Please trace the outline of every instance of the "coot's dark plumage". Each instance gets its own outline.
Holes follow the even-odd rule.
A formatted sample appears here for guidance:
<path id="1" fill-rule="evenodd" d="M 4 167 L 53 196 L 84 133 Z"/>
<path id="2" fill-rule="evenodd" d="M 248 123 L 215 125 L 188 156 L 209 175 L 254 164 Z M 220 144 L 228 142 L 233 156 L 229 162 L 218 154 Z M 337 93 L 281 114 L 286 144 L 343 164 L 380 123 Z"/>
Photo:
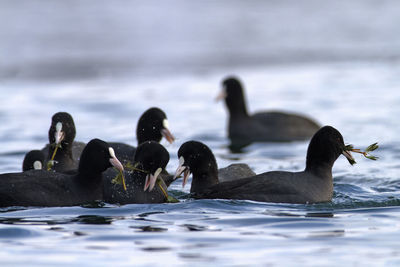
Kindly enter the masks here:
<path id="1" fill-rule="evenodd" d="M 22 170 L 24 171 L 33 170 L 40 170 L 43 168 L 45 160 L 45 156 L 43 152 L 40 150 L 30 150 L 25 156 L 23 162 Z"/>
<path id="2" fill-rule="evenodd" d="M 228 135 L 231 141 L 231 148 L 240 148 L 254 142 L 285 142 L 299 140 L 309 140 L 320 127 L 316 122 L 302 115 L 273 111 L 269 112 L 262 112 L 249 115 L 246 106 L 245 98 L 242 86 L 238 79 L 234 77 L 228 77 L 223 82 L 223 93 L 220 95 L 225 98 L 225 102 L 229 112 Z"/>
<path id="3" fill-rule="evenodd" d="M 43 170 L 35 170 L 19 173 L 9 173 L 0 175 L 0 207 L 13 206 L 67 206 L 85 204 L 97 200 L 103 200 L 103 195 L 102 172 L 108 168 L 114 166 L 123 172 L 123 167 L 116 157 L 112 148 L 105 142 L 98 139 L 94 139 L 87 144 L 82 153 L 77 174 L 68 174 L 56 172 L 51 172 Z"/>
<path id="4" fill-rule="evenodd" d="M 247 164 L 241 163 L 235 163 L 223 168 L 218 169 L 218 178 L 219 182 L 223 182 L 236 180 L 242 178 L 250 177 L 255 175 L 257 174 L 253 171 L 251 169 Z"/>
<path id="5" fill-rule="evenodd" d="M 137 142 L 138 145 L 146 141 L 151 141 L 160 142 L 163 136 L 166 138 L 168 142 L 172 143 L 175 140 L 169 129 L 168 125 L 168 121 L 165 113 L 159 108 L 154 107 L 150 108 L 143 113 L 139 119 L 136 130 Z M 131 162 L 134 156 L 136 149 L 135 147 L 122 143 L 114 142 L 108 143 L 114 148 L 117 156 L 119 158 L 124 162 Z"/>
<path id="6" fill-rule="evenodd" d="M 49 144 L 44 147 L 42 151 L 45 155 L 46 161 L 50 161 L 52 158 L 55 150 L 58 145 L 58 147 L 53 159 L 53 164 L 50 165 L 52 170 L 59 172 L 65 172 L 63 171 L 73 170 L 77 168 L 79 163 L 79 158 L 85 146 L 85 144 L 81 142 L 75 142 L 76 131 L 74 121 L 72 117 L 69 113 L 65 112 L 58 112 L 53 115 L 51 125 L 48 132 Z M 47 165 L 43 167 L 47 170 Z"/>
<path id="7" fill-rule="evenodd" d="M 333 193 L 332 168 L 334 163 L 340 154 L 344 154 L 349 161 L 353 159 L 350 153 L 344 150 L 344 144 L 342 135 L 334 127 L 326 126 L 316 132 L 309 144 L 307 155 L 305 171 L 299 172 L 292 172 L 276 171 L 263 173 L 252 177 L 222 183 L 218 183 L 217 170 L 216 162 L 211 150 L 202 143 L 190 141 L 182 145 L 178 152 L 178 156 L 180 159 L 180 165 L 177 170 L 177 175 L 185 171 L 184 182 L 189 174 L 193 173 L 191 193 L 197 198 L 243 199 L 267 202 L 300 203 L 312 203 L 330 201 Z"/>
<path id="8" fill-rule="evenodd" d="M 136 151 L 134 161 L 134 165 L 136 169 L 130 170 L 127 169 L 125 177 L 126 181 L 127 191 L 122 190 L 120 186 L 112 183 L 112 179 L 115 177 L 116 173 L 108 170 L 104 178 L 104 200 L 109 203 L 129 204 L 130 203 L 161 203 L 166 202 L 167 198 L 166 196 L 167 188 L 162 179 L 157 180 L 157 178 L 165 168 L 169 160 L 169 154 L 165 148 L 159 143 L 152 141 L 146 141 L 139 145 Z"/>
<path id="9" fill-rule="evenodd" d="M 247 164 L 239 163 L 241 164 L 232 164 L 224 168 L 217 169 L 217 163 L 211 150 L 205 145 L 196 141 L 189 141 L 182 145 L 178 153 L 179 161 L 179 166 L 174 177 L 175 178 L 184 172 L 183 186 L 185 186 L 190 170 L 199 170 L 197 177 L 202 177 L 201 179 L 192 179 L 191 193 L 202 192 L 210 186 L 218 183 L 236 180 L 249 177 L 256 175 Z M 180 155 L 186 155 L 186 158 L 181 157 Z M 190 168 L 187 166 L 193 166 Z"/>

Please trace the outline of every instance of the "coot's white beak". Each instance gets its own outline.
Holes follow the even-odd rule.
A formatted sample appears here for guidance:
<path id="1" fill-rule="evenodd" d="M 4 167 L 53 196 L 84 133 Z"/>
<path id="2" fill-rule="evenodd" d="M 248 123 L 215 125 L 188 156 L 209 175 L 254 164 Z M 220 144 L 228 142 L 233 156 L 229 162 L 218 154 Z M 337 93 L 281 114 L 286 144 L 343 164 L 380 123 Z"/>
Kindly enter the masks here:
<path id="1" fill-rule="evenodd" d="M 114 150 L 112 147 L 109 147 L 110 160 L 109 160 L 112 166 L 116 168 L 117 170 L 121 172 L 124 171 L 124 168 L 120 161 L 116 158 Z"/>
<path id="2" fill-rule="evenodd" d="M 61 122 L 57 122 L 56 126 L 55 137 L 55 141 L 57 145 L 61 143 L 60 142 L 64 139 L 65 135 L 65 134 L 62 130 L 62 124 Z"/>
<path id="3" fill-rule="evenodd" d="M 182 155 L 179 160 L 179 165 L 176 171 L 173 179 L 175 180 L 175 179 L 183 173 L 184 173 L 183 181 L 182 186 L 183 187 L 184 187 L 190 174 L 190 168 L 188 166 L 184 166 L 184 159 Z"/>
<path id="4" fill-rule="evenodd" d="M 125 191 L 127 190 L 125 181 L 124 174 L 123 175 L 124 168 L 120 161 L 116 158 L 114 150 L 112 147 L 109 147 L 109 153 L 111 158 L 109 160 L 110 164 L 117 169 L 120 173 L 122 177 L 122 183 Z"/>
<path id="5" fill-rule="evenodd" d="M 62 130 L 62 124 L 61 122 L 57 122 L 56 126 L 56 130 L 54 134 L 55 136 L 55 146 L 53 154 L 50 160 L 48 161 L 47 168 L 48 172 L 53 167 L 55 162 L 54 159 L 58 149 L 60 146 L 61 141 L 64 139 L 65 135 L 63 131 Z"/>
<path id="6" fill-rule="evenodd" d="M 154 174 L 148 174 L 146 177 L 144 189 L 145 192 L 148 188 L 150 193 L 153 189 L 157 180 L 157 178 L 162 171 L 162 168 L 158 168 L 155 172 Z"/>
<path id="7" fill-rule="evenodd" d="M 215 99 L 216 102 L 220 101 L 226 98 L 227 96 L 227 95 L 225 87 L 225 85 Z"/>
<path id="8" fill-rule="evenodd" d="M 172 144 L 173 143 L 175 139 L 171 132 L 170 132 L 169 128 L 169 124 L 167 119 L 164 119 L 163 122 L 163 129 L 161 131 L 162 136 L 165 138 L 166 138 L 167 141 Z"/>
<path id="9" fill-rule="evenodd" d="M 33 164 L 34 170 L 41 170 L 43 166 L 42 167 L 42 162 L 40 161 L 35 161 Z"/>

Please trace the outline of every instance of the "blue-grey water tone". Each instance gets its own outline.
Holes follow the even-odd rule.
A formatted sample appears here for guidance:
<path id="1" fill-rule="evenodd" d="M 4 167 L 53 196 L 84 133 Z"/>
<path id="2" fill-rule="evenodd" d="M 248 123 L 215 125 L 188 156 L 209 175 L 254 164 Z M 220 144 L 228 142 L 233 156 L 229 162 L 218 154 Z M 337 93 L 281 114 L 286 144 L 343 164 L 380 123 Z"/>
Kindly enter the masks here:
<path id="1" fill-rule="evenodd" d="M 346 142 L 360 149 L 379 141 L 378 161 L 370 161 L 355 153 L 357 164 L 351 167 L 343 156 L 338 159 L 333 169 L 335 193 L 332 202 L 310 205 L 275 204 L 230 200 L 193 200 L 187 197 L 189 185 L 183 189 L 179 180 L 171 185 L 170 192 L 182 202 L 174 204 L 132 205 L 121 206 L 105 204 L 78 207 L 36 208 L 6 208 L 0 210 L 0 262 L 2 266 L 69 266 L 73 265 L 100 266 L 123 266 L 246 265 L 294 266 L 304 265 L 328 266 L 351 265 L 400 266 L 400 125 L 399 121 L 400 109 L 400 7 L 397 1 L 316 1 L 193 1 L 0 1 L 0 173 L 21 171 L 23 155 L 31 149 L 42 148 L 46 142 L 51 115 L 58 111 L 69 111 L 74 118 L 77 129 L 77 140 L 86 142 L 95 137 L 136 145 L 135 130 L 137 120 L 143 111 L 152 106 L 158 106 L 167 113 L 171 130 L 178 140 L 172 145 L 162 141 L 172 156 L 166 170 L 174 172 L 179 163 L 175 153 L 183 142 L 194 139 L 204 142 L 214 151 L 220 168 L 238 162 L 246 162 L 257 173 L 274 170 L 298 171 L 304 168 L 308 141 L 283 144 L 252 144 L 240 154 L 233 154 L 227 149 L 226 128 L 227 116 L 223 103 L 214 102 L 223 78 L 229 74 L 237 74 L 244 81 L 250 111 L 272 109 L 287 110 L 309 115 L 324 125 L 332 125 L 341 131 Z"/>

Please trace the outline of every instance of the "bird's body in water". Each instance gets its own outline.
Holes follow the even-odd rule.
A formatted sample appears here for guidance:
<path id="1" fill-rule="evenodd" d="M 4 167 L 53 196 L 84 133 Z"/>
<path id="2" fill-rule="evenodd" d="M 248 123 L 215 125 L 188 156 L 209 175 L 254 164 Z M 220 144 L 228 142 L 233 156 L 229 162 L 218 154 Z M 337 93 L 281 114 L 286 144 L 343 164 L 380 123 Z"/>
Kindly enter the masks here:
<path id="1" fill-rule="evenodd" d="M 123 168 L 122 164 L 118 161 L 112 148 L 105 142 L 98 139 L 92 139 L 85 147 L 82 153 L 80 163 L 77 171 L 71 174 L 41 170 L 32 170 L 20 173 L 8 173 L 0 175 L 0 207 L 17 206 L 71 206 L 84 204 L 103 199 L 103 188 L 102 173 L 108 168 L 113 166 L 117 168 L 122 172 Z"/>
<path id="2" fill-rule="evenodd" d="M 300 172 L 270 171 L 250 177 L 226 182 L 219 182 L 218 178 L 216 161 L 210 149 L 200 142 L 192 141 L 183 144 L 178 151 L 178 155 L 180 162 L 176 175 L 184 174 L 184 185 L 190 173 L 193 173 L 191 192 L 195 198 L 226 199 L 242 199 L 269 202 L 294 203 L 313 203 L 330 201 L 333 193 L 333 187 L 332 168 L 334 163 L 340 154 L 344 154 L 349 161 L 354 160 L 348 151 L 346 151 L 342 135 L 334 128 L 329 126 L 325 126 L 316 133 L 311 140 L 307 152 L 306 167 L 304 171 Z"/>
<path id="3" fill-rule="evenodd" d="M 131 168 L 127 168 L 126 175 L 125 174 L 127 190 L 125 192 L 118 184 L 114 184 L 115 173 L 110 170 L 106 171 L 104 178 L 104 200 L 109 203 L 127 204 L 136 203 L 165 203 L 168 199 L 167 186 L 161 178 L 159 177 L 169 161 L 169 152 L 160 144 L 153 141 L 146 141 L 139 145 L 137 148 L 134 159 L 135 164 Z"/>
<path id="4" fill-rule="evenodd" d="M 238 150 L 254 142 L 286 142 L 304 140 L 309 140 L 320 127 L 315 121 L 303 115 L 285 112 L 277 111 L 261 112 L 250 115 L 247 110 L 243 87 L 239 80 L 234 77 L 228 77 L 223 82 L 223 90 L 219 98 L 224 98 L 229 115 L 228 124 L 228 136 L 231 141 L 231 150 Z"/>

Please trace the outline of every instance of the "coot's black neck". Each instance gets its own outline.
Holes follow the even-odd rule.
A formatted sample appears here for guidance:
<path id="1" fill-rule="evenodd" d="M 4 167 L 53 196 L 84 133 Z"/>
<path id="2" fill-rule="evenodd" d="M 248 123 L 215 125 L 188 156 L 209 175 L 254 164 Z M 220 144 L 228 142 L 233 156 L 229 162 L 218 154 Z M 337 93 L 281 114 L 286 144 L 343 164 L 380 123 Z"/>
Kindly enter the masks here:
<path id="1" fill-rule="evenodd" d="M 193 174 L 193 180 L 192 178 L 191 188 L 190 192 L 193 193 L 197 194 L 201 194 L 208 188 L 214 185 L 219 183 L 218 178 L 218 173 L 214 171 L 210 171 L 212 172 L 197 174 Z"/>
<path id="2" fill-rule="evenodd" d="M 310 172 L 316 176 L 318 177 L 325 178 L 332 178 L 332 164 L 328 163 L 320 162 L 322 163 L 309 164 L 311 163 L 306 164 L 306 168 L 305 170 L 306 172 Z"/>
<path id="3" fill-rule="evenodd" d="M 317 132 L 311 140 L 308 148 L 306 160 L 306 171 L 312 172 L 314 174 L 318 176 L 332 176 L 332 170 L 334 163 L 339 156 L 341 152 L 339 147 L 328 140 L 320 137 Z"/>
<path id="4" fill-rule="evenodd" d="M 247 117 L 249 116 L 247 110 L 246 104 L 245 97 L 241 88 L 235 88 L 234 90 L 230 90 L 226 98 L 226 104 L 232 118 L 233 117 Z"/>

